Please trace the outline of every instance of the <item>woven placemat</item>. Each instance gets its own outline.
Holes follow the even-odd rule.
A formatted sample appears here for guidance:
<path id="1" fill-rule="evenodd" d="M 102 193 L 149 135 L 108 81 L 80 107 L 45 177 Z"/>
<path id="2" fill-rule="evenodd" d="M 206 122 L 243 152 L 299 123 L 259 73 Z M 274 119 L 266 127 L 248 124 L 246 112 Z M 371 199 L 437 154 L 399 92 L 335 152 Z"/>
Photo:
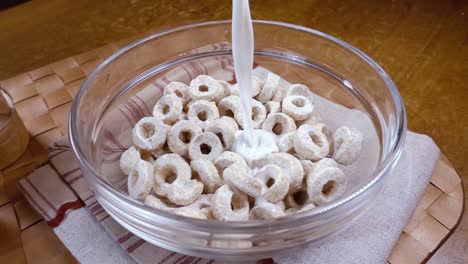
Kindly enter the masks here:
<path id="1" fill-rule="evenodd" d="M 48 259 L 56 263 L 68 263 L 76 261 L 51 230 L 26 202 L 16 187 L 17 182 L 47 160 L 46 147 L 68 133 L 68 116 L 73 98 L 84 80 L 102 61 L 121 47 L 139 37 L 136 37 L 112 44 L 75 56 L 45 66 L 0 82 L 0 87 L 8 91 L 14 101 L 16 110 L 30 133 L 32 138 L 27 150 L 15 163 L 0 171 L 0 233 L 3 241 L 0 245 L 0 263 L 34 263 Z M 461 179 L 445 156 L 441 155 L 429 185 L 426 190 L 410 221 L 404 230 L 388 261 L 393 264 L 402 263 L 424 263 L 436 251 L 455 229 L 462 215 L 464 199 Z"/>

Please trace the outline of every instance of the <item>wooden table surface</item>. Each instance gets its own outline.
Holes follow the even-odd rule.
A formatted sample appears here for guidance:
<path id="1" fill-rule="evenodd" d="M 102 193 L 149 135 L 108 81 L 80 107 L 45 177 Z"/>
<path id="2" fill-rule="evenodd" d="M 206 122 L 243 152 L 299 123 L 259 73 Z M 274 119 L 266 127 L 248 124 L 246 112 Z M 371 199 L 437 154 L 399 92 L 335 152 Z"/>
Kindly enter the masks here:
<path id="1" fill-rule="evenodd" d="M 463 179 L 465 190 L 468 186 L 468 135 L 468 86 L 468 1 L 442 0 L 391 0 L 374 1 L 370 0 L 350 1 L 322 0 L 311 1 L 291 0 L 287 1 L 271 0 L 251 0 L 252 16 L 257 19 L 276 20 L 298 24 L 319 30 L 345 40 L 368 54 L 386 69 L 397 85 L 405 102 L 410 130 L 431 135 Z M 168 0 L 132 0 L 122 1 L 102 0 L 98 1 L 88 0 L 73 1 L 69 0 L 35 0 L 0 12 L 0 80 L 14 75 L 139 33 L 158 30 L 192 22 L 230 18 L 231 1 L 210 0 L 198 1 Z M 468 259 L 468 217 L 465 216 L 458 229 L 431 260 L 434 264 L 450 254 L 455 262 Z M 31 236 L 53 235 L 45 226 L 31 231 Z M 9 215 L 13 209 L 2 206 L 0 210 L 0 215 Z M 58 242 L 56 250 L 62 250 Z M 66 258 L 55 262 L 67 262 Z M 0 244 L 1 252 L 6 248 Z M 19 207 L 28 205 L 14 204 Z"/>

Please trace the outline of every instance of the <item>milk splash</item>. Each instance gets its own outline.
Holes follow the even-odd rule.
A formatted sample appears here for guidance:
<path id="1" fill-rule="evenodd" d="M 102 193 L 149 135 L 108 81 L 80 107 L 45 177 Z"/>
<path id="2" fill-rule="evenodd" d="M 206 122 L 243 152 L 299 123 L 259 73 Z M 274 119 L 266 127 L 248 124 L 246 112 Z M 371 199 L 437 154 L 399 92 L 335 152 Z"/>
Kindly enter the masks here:
<path id="1" fill-rule="evenodd" d="M 233 0 L 232 35 L 232 43 L 233 57 L 236 77 L 240 93 L 240 98 L 244 121 L 244 130 L 237 133 L 233 148 L 234 151 L 240 154 L 249 162 L 253 160 L 262 158 L 271 153 L 279 150 L 276 144 L 274 135 L 259 129 L 254 130 L 252 124 L 252 109 L 251 105 L 252 91 L 252 73 L 254 49 L 254 43 L 253 28 L 248 0 Z"/>

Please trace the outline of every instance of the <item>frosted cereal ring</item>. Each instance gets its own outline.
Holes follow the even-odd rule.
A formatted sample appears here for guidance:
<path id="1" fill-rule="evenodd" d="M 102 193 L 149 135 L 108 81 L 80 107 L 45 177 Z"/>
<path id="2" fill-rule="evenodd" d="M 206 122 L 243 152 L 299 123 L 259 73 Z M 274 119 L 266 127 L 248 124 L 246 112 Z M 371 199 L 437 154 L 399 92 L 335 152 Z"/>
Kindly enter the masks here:
<path id="1" fill-rule="evenodd" d="M 213 215 L 212 214 L 211 203 L 212 194 L 202 194 L 199 199 L 196 200 L 196 201 L 186 207 L 191 207 L 201 211 L 206 217 L 208 219 L 214 219 Z"/>
<path id="2" fill-rule="evenodd" d="M 304 179 L 304 174 L 302 166 L 298 159 L 290 154 L 286 153 L 273 153 L 267 157 L 260 160 L 255 161 L 255 165 L 260 166 L 265 166 L 269 164 L 273 164 L 279 166 L 283 170 L 283 174 L 287 177 L 289 177 L 290 190 L 295 190 L 299 189 L 302 185 L 303 177 Z"/>
<path id="3" fill-rule="evenodd" d="M 221 93 L 225 93 L 219 89 L 225 89 L 220 82 L 210 76 L 204 75 L 200 75 L 193 79 L 190 84 L 188 91 L 189 95 L 192 100 L 206 100 L 211 101 L 215 99 Z"/>
<path id="4" fill-rule="evenodd" d="M 161 147 L 150 151 L 150 152 L 154 159 L 156 159 L 163 155 L 168 154 L 173 152 L 168 148 L 167 140 L 166 143 Z M 170 130 L 168 126 L 167 125 L 169 131 Z"/>
<path id="5" fill-rule="evenodd" d="M 211 132 L 218 136 L 222 144 L 225 149 L 231 149 L 235 139 L 235 134 L 238 129 L 238 128 L 234 127 L 232 123 L 226 119 L 215 119 L 217 120 L 210 121 L 207 125 L 205 129 L 206 132 Z"/>
<path id="6" fill-rule="evenodd" d="M 140 152 L 134 147 L 132 146 L 122 153 L 121 157 L 120 158 L 120 167 L 123 173 L 127 175 L 128 175 L 141 158 Z"/>
<path id="7" fill-rule="evenodd" d="M 134 144 L 141 149 L 146 150 L 152 150 L 162 147 L 166 141 L 167 131 L 168 133 L 168 128 L 163 122 L 163 121 L 155 117 L 144 117 L 136 124 L 132 131 L 132 139 Z"/>
<path id="8" fill-rule="evenodd" d="M 304 158 L 314 161 L 320 160 L 329 154 L 329 142 L 325 133 L 325 125 L 321 123 L 316 125 L 304 125 L 300 126 L 295 134 L 294 141 L 294 150 L 300 155 Z"/>
<path id="9" fill-rule="evenodd" d="M 287 95 L 299 95 L 307 97 L 309 99 L 310 103 L 313 103 L 314 99 L 314 96 L 310 89 L 306 86 L 302 84 L 292 84 L 291 86 L 290 84 L 288 91 L 287 90 Z"/>
<path id="10" fill-rule="evenodd" d="M 252 197 L 256 197 L 260 195 L 262 191 L 262 184 L 260 180 L 255 177 L 250 176 L 243 166 L 237 164 L 233 164 L 225 169 L 222 176 L 224 180 L 228 185 L 232 186 L 246 194 Z"/>
<path id="11" fill-rule="evenodd" d="M 215 99 L 216 103 L 219 103 L 219 101 L 228 96 L 231 95 L 230 91 L 232 90 L 231 86 L 227 81 L 223 80 L 218 80 L 222 88 L 223 89 L 219 89 L 219 91 L 216 95 Z"/>
<path id="12" fill-rule="evenodd" d="M 144 203 L 144 204 L 150 207 L 160 210 L 168 212 L 175 208 L 175 207 L 168 206 L 167 204 L 160 199 L 156 197 L 153 195 L 149 195 L 145 198 Z"/>
<path id="13" fill-rule="evenodd" d="M 363 137 L 361 132 L 354 128 L 350 128 L 345 126 L 342 126 L 336 130 L 333 137 L 334 149 L 333 158 L 339 163 L 344 165 L 348 165 L 354 162 L 358 157 L 361 151 L 362 145 Z"/>
<path id="14" fill-rule="evenodd" d="M 208 160 L 204 159 L 202 160 L 195 160 L 190 162 L 190 166 L 192 170 L 192 178 L 200 180 L 204 185 L 204 193 L 212 193 L 222 184 L 222 180 L 216 168 L 212 162 Z"/>
<path id="15" fill-rule="evenodd" d="M 212 204 L 211 204 L 213 216 L 217 219 L 223 221 L 241 221 L 248 220 L 249 216 L 249 205 L 247 195 L 241 193 L 233 189 L 227 185 L 224 185 L 217 189 L 215 193 L 212 197 Z"/>
<path id="16" fill-rule="evenodd" d="M 319 205 L 329 202 L 337 198 L 343 194 L 345 190 L 346 185 L 346 181 L 345 176 L 342 170 L 336 167 L 328 167 L 321 169 L 314 169 L 308 174 L 307 179 L 307 192 L 310 200 Z"/>
<path id="17" fill-rule="evenodd" d="M 289 190 L 289 178 L 283 174 L 282 169 L 275 165 L 271 164 L 265 166 L 259 171 L 255 174 L 255 178 L 257 178 L 262 184 L 261 197 L 268 201 L 272 203 L 277 203 L 284 199 L 287 194 Z"/>
<path id="18" fill-rule="evenodd" d="M 280 78 L 278 75 L 269 72 L 267 75 L 266 79 L 261 91 L 257 96 L 257 100 L 263 103 L 264 103 L 272 99 L 277 89 Z"/>
<path id="19" fill-rule="evenodd" d="M 237 122 L 236 122 L 234 118 L 226 116 L 223 116 L 219 118 L 222 120 L 231 127 L 237 131 L 239 128 L 239 126 Z"/>
<path id="20" fill-rule="evenodd" d="M 235 95 L 231 95 L 221 100 L 218 105 L 219 113 L 221 116 L 225 116 L 237 119 L 236 116 L 241 115 L 241 107 L 240 100 L 239 96 Z"/>
<path id="21" fill-rule="evenodd" d="M 280 152 L 289 153 L 294 149 L 294 133 L 288 133 L 280 136 L 278 141 L 278 145 Z"/>
<path id="22" fill-rule="evenodd" d="M 306 205 L 311 203 L 311 201 L 309 198 L 309 196 L 306 188 L 301 186 L 301 188 L 292 192 L 288 193 L 284 200 L 286 208 L 294 208 L 297 210 L 302 207 Z"/>
<path id="23" fill-rule="evenodd" d="M 200 197 L 203 191 L 203 183 L 196 180 L 184 180 L 181 178 L 177 178 L 171 186 L 167 194 L 167 198 L 172 202 L 177 205 L 188 205 L 192 203 Z"/>
<path id="24" fill-rule="evenodd" d="M 286 215 L 292 215 L 292 214 L 304 212 L 315 208 L 317 207 L 314 203 L 310 203 L 300 207 L 293 207 L 286 210 Z"/>
<path id="25" fill-rule="evenodd" d="M 219 113 L 215 103 L 204 100 L 200 100 L 191 103 L 188 110 L 187 115 L 188 120 L 199 123 L 202 127 L 203 128 L 205 127 L 208 122 L 219 118 Z"/>
<path id="26" fill-rule="evenodd" d="M 203 219 L 207 219 L 206 215 L 199 209 L 196 207 L 189 206 L 181 207 L 172 207 L 168 205 L 164 202 L 158 198 L 152 195 L 148 195 L 145 199 L 144 203 L 148 206 L 154 208 L 167 212 L 170 212 L 179 215 L 192 218 Z"/>
<path id="27" fill-rule="evenodd" d="M 244 168 L 248 167 L 247 163 L 243 157 L 237 153 L 230 151 L 224 151 L 220 156 L 215 159 L 214 164 L 217 169 L 220 176 L 222 176 L 226 168 L 234 164 L 236 164 L 240 165 Z"/>
<path id="28" fill-rule="evenodd" d="M 143 160 L 139 160 L 131 171 L 128 178 L 128 190 L 130 198 L 139 199 L 144 199 L 150 192 L 154 182 L 153 175 L 153 168 L 152 164 L 148 162 Z"/>
<path id="29" fill-rule="evenodd" d="M 167 154 L 160 157 L 155 161 L 154 166 L 154 180 L 155 180 L 153 188 L 156 194 L 166 197 L 172 186 L 177 179 L 180 181 L 189 181 L 191 177 L 191 172 L 190 167 L 187 163 L 183 158 L 176 154 Z"/>
<path id="30" fill-rule="evenodd" d="M 163 91 L 163 95 L 167 95 L 171 94 L 175 95 L 181 100 L 183 104 L 186 104 L 189 100 L 190 102 L 190 97 L 188 91 L 188 86 L 185 84 L 181 82 L 174 81 L 165 86 Z"/>
<path id="31" fill-rule="evenodd" d="M 313 167 L 314 165 L 312 161 L 308 160 L 305 160 L 301 159 L 299 160 L 302 166 L 304 171 L 304 175 L 307 175 Z"/>
<path id="32" fill-rule="evenodd" d="M 255 76 L 253 76 L 252 79 L 252 87 L 251 85 L 252 91 L 252 97 L 254 97 L 258 95 L 261 91 L 263 84 L 259 78 Z M 237 83 L 233 85 L 231 96 L 232 95 L 240 95 L 240 90 L 238 85 Z"/>
<path id="33" fill-rule="evenodd" d="M 318 124 L 322 122 L 322 120 L 319 113 L 315 111 L 311 113 L 311 114 L 307 119 L 300 121 L 297 122 L 298 126 L 305 124 L 314 125 Z"/>
<path id="34" fill-rule="evenodd" d="M 188 153 L 188 146 L 192 139 L 203 132 L 201 126 L 196 122 L 185 120 L 181 120 L 171 127 L 168 135 L 167 142 L 169 148 L 172 152 L 177 154 L 181 156 L 186 156 Z"/>
<path id="35" fill-rule="evenodd" d="M 330 167 L 338 167 L 338 163 L 334 160 L 330 158 L 325 158 L 315 163 L 310 167 L 309 172 L 309 173 L 316 170 L 317 171 L 319 171 L 325 168 Z"/>
<path id="36" fill-rule="evenodd" d="M 260 128 L 264 122 L 266 118 L 266 110 L 263 104 L 260 102 L 256 100 L 252 99 L 251 101 L 252 113 L 252 124 L 253 128 Z M 242 110 L 241 109 L 237 115 L 236 113 L 234 117 L 241 127 L 244 127 L 244 116 Z"/>
<path id="37" fill-rule="evenodd" d="M 153 116 L 160 119 L 165 123 L 171 125 L 179 120 L 179 118 L 182 112 L 183 106 L 182 102 L 176 95 L 172 94 L 168 94 L 161 97 L 155 105 L 153 109 Z"/>
<path id="38" fill-rule="evenodd" d="M 193 138 L 189 145 L 188 149 L 188 153 L 191 160 L 206 159 L 213 161 L 224 151 L 223 146 L 220 140 L 214 133 L 210 132 L 203 132 Z"/>
<path id="39" fill-rule="evenodd" d="M 288 95 L 283 99 L 282 104 L 282 112 L 290 116 L 294 119 L 298 121 L 308 119 L 306 118 L 310 117 L 313 111 L 313 106 L 311 102 L 305 97 L 300 95 Z"/>
<path id="40" fill-rule="evenodd" d="M 276 90 L 272 99 L 271 100 L 273 101 L 280 102 L 287 96 L 288 88 L 284 86 L 279 84 Z"/>
<path id="41" fill-rule="evenodd" d="M 296 125 L 293 119 L 287 115 L 283 113 L 275 113 L 273 114 L 269 114 L 262 126 L 262 129 L 267 130 L 265 131 L 271 132 L 279 136 L 296 131 Z"/>
<path id="42" fill-rule="evenodd" d="M 281 103 L 279 102 L 273 101 L 269 101 L 264 104 L 266 105 L 264 105 L 268 115 L 271 114 L 281 112 Z"/>
<path id="43" fill-rule="evenodd" d="M 255 220 L 266 220 L 273 219 L 285 216 L 286 215 L 284 210 L 281 206 L 271 203 L 267 202 L 263 202 L 256 205 L 251 209 L 249 218 Z"/>

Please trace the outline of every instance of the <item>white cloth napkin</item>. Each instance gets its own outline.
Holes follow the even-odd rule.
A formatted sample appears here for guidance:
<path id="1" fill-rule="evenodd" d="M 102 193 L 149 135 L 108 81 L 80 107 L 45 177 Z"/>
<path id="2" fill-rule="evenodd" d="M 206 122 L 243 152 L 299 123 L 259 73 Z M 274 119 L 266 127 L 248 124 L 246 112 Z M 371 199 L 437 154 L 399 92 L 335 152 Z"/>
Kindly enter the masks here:
<path id="1" fill-rule="evenodd" d="M 316 243 L 287 255 L 275 258 L 275 262 L 288 264 L 331 263 L 385 263 L 404 227 L 411 217 L 412 213 L 431 178 L 434 167 L 439 156 L 439 150 L 431 138 L 424 135 L 408 132 L 404 153 L 393 172 L 388 178 L 388 182 L 385 188 L 368 211 L 361 216 L 355 223 L 341 233 L 321 243 Z M 87 208 L 82 208 L 70 213 L 62 224 L 54 229 L 57 235 L 80 263 L 132 263 L 133 261 L 129 256 L 89 212 Z"/>

